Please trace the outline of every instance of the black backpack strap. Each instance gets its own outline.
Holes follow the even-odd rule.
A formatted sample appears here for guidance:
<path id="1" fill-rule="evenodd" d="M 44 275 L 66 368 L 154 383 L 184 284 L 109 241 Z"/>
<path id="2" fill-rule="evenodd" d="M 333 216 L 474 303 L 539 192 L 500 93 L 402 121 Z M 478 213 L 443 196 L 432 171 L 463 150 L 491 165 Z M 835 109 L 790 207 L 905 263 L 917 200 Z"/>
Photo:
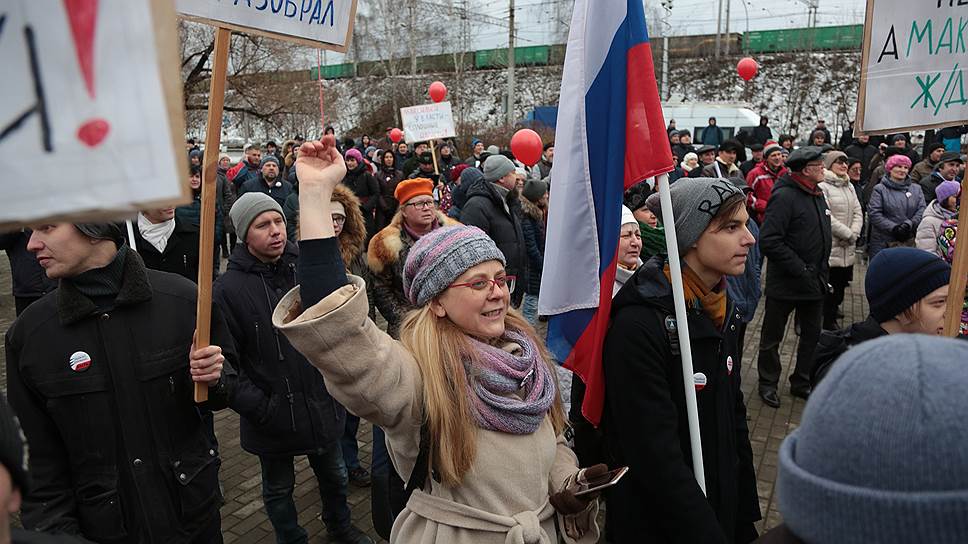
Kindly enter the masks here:
<path id="1" fill-rule="evenodd" d="M 417 458 L 412 472 L 406 485 L 406 493 L 408 497 L 415 489 L 423 489 L 429 474 L 430 458 L 430 439 L 429 422 L 425 420 L 421 425 L 419 449 Z"/>

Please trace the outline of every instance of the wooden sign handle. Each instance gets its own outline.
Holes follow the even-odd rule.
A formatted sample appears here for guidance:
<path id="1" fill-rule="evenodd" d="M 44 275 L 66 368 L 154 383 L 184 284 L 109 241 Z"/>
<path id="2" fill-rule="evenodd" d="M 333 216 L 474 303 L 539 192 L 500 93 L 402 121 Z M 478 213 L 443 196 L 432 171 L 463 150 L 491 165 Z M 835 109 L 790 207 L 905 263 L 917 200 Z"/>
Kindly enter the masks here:
<path id="1" fill-rule="evenodd" d="M 218 26 L 215 35 L 214 55 L 211 75 L 208 114 L 206 129 L 201 195 L 201 208 L 197 310 L 196 325 L 196 349 L 210 345 L 212 290 L 217 185 L 216 178 L 225 90 L 229 46 L 232 30 Z M 194 399 L 197 404 L 208 400 L 208 388 L 206 384 L 195 382 L 194 387 Z"/>
<path id="2" fill-rule="evenodd" d="M 437 159 L 435 149 L 435 140 L 431 139 L 430 142 L 430 147 L 432 155 L 434 166 L 435 174 L 439 176 L 440 172 L 439 171 Z"/>
<path id="3" fill-rule="evenodd" d="M 958 221 L 958 233 L 956 242 L 945 318 L 944 335 L 948 337 L 957 337 L 959 330 L 963 306 L 965 298 L 966 283 L 968 283 L 968 202 L 965 197 L 968 193 L 968 180 L 963 180 L 961 192 L 962 198 Z"/>

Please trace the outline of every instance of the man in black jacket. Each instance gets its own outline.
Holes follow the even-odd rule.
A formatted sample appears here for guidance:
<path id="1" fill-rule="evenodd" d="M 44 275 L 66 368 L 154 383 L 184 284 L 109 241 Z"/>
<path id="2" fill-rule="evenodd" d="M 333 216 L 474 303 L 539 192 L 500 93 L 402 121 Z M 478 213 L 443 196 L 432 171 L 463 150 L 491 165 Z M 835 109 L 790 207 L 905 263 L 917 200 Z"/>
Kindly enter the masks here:
<path id="1" fill-rule="evenodd" d="M 240 239 L 229 259 L 228 268 L 215 284 L 213 298 L 224 313 L 239 353 L 239 386 L 231 407 L 241 415 L 241 446 L 247 451 L 259 456 L 262 469 L 262 494 L 267 513 L 279 542 L 306 542 L 307 533 L 298 523 L 297 512 L 292 496 L 295 482 L 293 460 L 295 455 L 306 455 L 316 476 L 323 505 L 322 518 L 333 542 L 370 543 L 369 538 L 352 526 L 347 501 L 347 473 L 339 444 L 345 422 L 345 410 L 328 394 L 321 375 L 271 324 L 271 315 L 278 301 L 296 285 L 297 245 L 287 241 L 285 220 L 282 209 L 274 199 L 261 193 L 248 193 L 237 200 L 229 213 Z"/>
<path id="2" fill-rule="evenodd" d="M 6 252 L 10 264 L 12 289 L 15 302 L 16 313 L 17 317 L 31 304 L 39 299 L 47 293 L 55 289 L 57 285 L 56 281 L 49 279 L 33 254 L 27 250 L 27 245 L 31 232 L 28 228 L 0 234 L 0 248 Z"/>
<path id="3" fill-rule="evenodd" d="M 738 329 L 741 317 L 727 294 L 724 277 L 744 274 L 748 252 L 756 241 L 746 226 L 748 218 L 743 193 L 725 179 L 681 179 L 671 186 L 687 305 L 706 486 L 704 495 L 694 476 L 681 357 L 667 257 L 657 255 L 641 266 L 613 299 L 610 324 L 603 350 L 605 401 L 602 427 L 610 466 L 630 466 L 628 476 L 607 492 L 606 539 L 616 543 L 747 543 L 757 538 L 754 522 L 761 518 L 741 384 Z M 661 216 L 661 210 L 649 204 L 650 209 Z"/>
<path id="4" fill-rule="evenodd" d="M 136 228 L 133 229 L 134 239 L 131 245 L 138 252 L 147 268 L 177 274 L 194 282 L 198 282 L 199 242 L 199 226 L 187 223 L 182 217 L 176 217 L 174 208 L 144 210 L 138 214 Z"/>
<path id="5" fill-rule="evenodd" d="M 871 175 L 870 165 L 875 155 L 878 155 L 878 147 L 872 144 L 868 135 L 860 135 L 855 138 L 853 143 L 845 149 L 846 155 L 851 158 L 855 158 L 861 161 L 862 172 L 861 173 L 861 184 L 866 185 L 870 179 Z M 875 183 L 879 180 L 874 180 Z"/>
<path id="6" fill-rule="evenodd" d="M 801 330 L 796 365 L 790 375 L 791 395 L 806 399 L 811 392 L 810 383 L 811 364 L 821 331 L 823 300 L 828 290 L 828 260 L 832 245 L 830 212 L 818 184 L 825 177 L 820 148 L 808 147 L 796 149 L 785 163 L 791 172 L 779 179 L 773 189 L 761 229 L 760 247 L 767 260 L 766 299 L 758 360 L 759 380 L 759 395 L 767 405 L 777 408 L 780 404 L 777 388 L 781 372 L 779 349 L 790 313 L 795 310 Z"/>
<path id="7" fill-rule="evenodd" d="M 484 231 L 496 244 L 505 256 L 507 274 L 516 276 L 523 280 L 526 276 L 527 259 L 523 231 L 517 210 L 520 206 L 518 199 L 518 192 L 515 188 L 517 182 L 514 163 L 502 155 L 493 155 L 486 159 L 484 165 L 484 183 L 476 184 L 468 189 L 466 203 L 462 209 L 460 219 L 463 224 L 477 227 Z M 518 281 L 512 296 L 512 303 L 516 306 L 520 304 L 523 298 L 525 281 Z"/>
<path id="8" fill-rule="evenodd" d="M 42 225 L 33 231 L 28 246 L 51 278 L 59 280 L 59 288 L 28 308 L 7 333 L 5 346 L 9 399 L 21 421 L 30 446 L 30 472 L 33 488 L 24 501 L 21 520 L 26 528 L 43 531 L 60 531 L 98 542 L 159 543 L 221 543 L 218 445 L 214 435 L 212 410 L 225 408 L 234 393 L 236 375 L 227 361 L 235 361 L 234 347 L 220 312 L 213 306 L 211 326 L 211 346 L 194 349 L 196 289 L 193 283 L 173 274 L 146 269 L 138 255 L 122 243 L 123 236 L 116 224 L 59 224 Z M 199 405 L 193 401 L 194 384 L 207 384 L 209 400 Z"/>

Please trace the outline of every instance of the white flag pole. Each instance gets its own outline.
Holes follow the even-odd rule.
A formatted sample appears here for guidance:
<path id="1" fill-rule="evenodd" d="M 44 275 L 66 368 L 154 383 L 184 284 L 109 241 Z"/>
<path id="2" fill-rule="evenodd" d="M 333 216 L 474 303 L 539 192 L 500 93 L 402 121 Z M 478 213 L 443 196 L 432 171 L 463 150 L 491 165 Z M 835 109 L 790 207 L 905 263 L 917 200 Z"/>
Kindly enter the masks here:
<path id="1" fill-rule="evenodd" d="M 126 223 L 127 233 L 129 241 L 129 245 L 133 250 L 137 251 L 137 248 L 135 239 L 134 228 L 131 220 L 126 220 L 125 223 Z"/>
<path id="2" fill-rule="evenodd" d="M 704 494 L 706 493 L 697 404 L 693 366 L 681 270 L 680 258 L 674 224 L 674 216 L 667 173 L 656 177 L 660 198 L 662 219 L 668 251 L 677 331 L 679 342 L 684 382 L 685 396 L 693 466 L 695 477 Z"/>

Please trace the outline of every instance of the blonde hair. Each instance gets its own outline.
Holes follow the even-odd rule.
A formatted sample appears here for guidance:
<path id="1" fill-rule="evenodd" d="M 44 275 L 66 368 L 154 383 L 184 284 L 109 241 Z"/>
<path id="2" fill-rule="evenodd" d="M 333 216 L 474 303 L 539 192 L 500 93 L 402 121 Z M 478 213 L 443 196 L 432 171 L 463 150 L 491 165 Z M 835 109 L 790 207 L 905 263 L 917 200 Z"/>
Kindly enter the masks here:
<path id="1" fill-rule="evenodd" d="M 467 356 L 473 361 L 474 355 L 469 337 L 448 318 L 437 318 L 428 304 L 407 314 L 401 325 L 400 340 L 415 358 L 422 377 L 424 414 L 430 430 L 430 467 L 438 473 L 443 483 L 452 486 L 460 486 L 463 477 L 470 469 L 476 455 L 476 440 L 477 428 L 472 411 L 471 400 L 468 396 L 468 380 L 463 361 Z M 505 320 L 505 327 L 522 331 L 534 342 L 554 379 L 556 388 L 560 391 L 553 362 L 547 349 L 528 322 L 514 310 L 509 310 Z M 549 415 L 556 436 L 564 430 L 566 419 L 559 394 L 552 405 Z"/>

